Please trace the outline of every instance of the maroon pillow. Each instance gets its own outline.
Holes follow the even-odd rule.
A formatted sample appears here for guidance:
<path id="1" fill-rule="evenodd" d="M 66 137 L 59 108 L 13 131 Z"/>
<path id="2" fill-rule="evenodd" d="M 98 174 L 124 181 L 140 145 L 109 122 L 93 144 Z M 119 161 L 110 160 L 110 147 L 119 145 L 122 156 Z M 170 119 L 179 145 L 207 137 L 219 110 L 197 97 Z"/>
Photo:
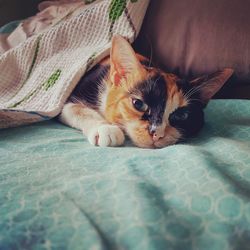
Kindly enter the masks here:
<path id="1" fill-rule="evenodd" d="M 156 1 L 151 1 L 141 31 L 135 45 L 138 51 L 149 57 L 152 49 L 153 61 L 164 69 L 178 74 L 184 77 L 192 77 L 216 71 L 225 67 L 229 67 L 234 68 L 235 72 L 229 83 L 221 90 L 219 96 L 225 97 L 244 98 L 250 98 L 250 0 L 222 0 L 218 1 L 204 0 L 158 0 Z"/>

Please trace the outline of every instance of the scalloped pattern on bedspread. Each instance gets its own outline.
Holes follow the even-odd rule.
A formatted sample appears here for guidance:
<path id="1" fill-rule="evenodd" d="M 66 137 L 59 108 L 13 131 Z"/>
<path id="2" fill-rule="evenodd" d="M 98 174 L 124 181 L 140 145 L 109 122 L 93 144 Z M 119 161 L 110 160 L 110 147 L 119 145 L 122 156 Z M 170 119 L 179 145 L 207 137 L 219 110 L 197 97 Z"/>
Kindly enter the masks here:
<path id="1" fill-rule="evenodd" d="M 54 121 L 48 121 L 24 127 L 0 130 L 0 249 L 162 249 L 204 249 L 208 250 L 249 249 L 250 241 L 250 100 L 212 100 L 206 110 L 206 125 L 198 137 L 184 143 L 157 150 L 139 149 L 127 142 L 125 147 L 117 148 L 99 148 L 90 146 L 79 131 L 66 127 Z"/>

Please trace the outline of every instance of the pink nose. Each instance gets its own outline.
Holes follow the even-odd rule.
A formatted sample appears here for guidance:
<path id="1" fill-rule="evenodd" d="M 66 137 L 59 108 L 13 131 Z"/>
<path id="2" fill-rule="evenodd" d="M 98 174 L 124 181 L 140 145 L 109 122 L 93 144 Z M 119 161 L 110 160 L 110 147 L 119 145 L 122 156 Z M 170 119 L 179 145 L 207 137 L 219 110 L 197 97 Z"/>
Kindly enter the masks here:
<path id="1" fill-rule="evenodd" d="M 160 135 L 155 132 L 154 134 L 153 132 L 152 138 L 154 142 L 155 140 L 155 142 L 164 137 Z"/>

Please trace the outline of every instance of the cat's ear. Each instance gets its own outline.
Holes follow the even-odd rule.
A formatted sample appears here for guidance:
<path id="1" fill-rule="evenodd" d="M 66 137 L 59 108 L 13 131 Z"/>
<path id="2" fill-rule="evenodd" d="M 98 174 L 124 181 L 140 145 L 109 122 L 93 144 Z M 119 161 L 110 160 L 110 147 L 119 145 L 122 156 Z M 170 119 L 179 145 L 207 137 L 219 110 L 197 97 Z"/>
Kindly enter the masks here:
<path id="1" fill-rule="evenodd" d="M 189 82 L 193 86 L 191 87 L 196 87 L 197 85 L 197 89 L 200 94 L 200 98 L 202 102 L 203 102 L 205 106 L 211 98 L 217 93 L 234 72 L 233 69 L 229 68 L 224 69 L 208 75 L 197 78 Z"/>
<path id="2" fill-rule="evenodd" d="M 126 80 L 131 77 L 137 73 L 144 70 L 142 66 L 137 58 L 135 53 L 133 49 L 127 40 L 119 35 L 115 35 L 112 39 L 112 44 L 110 53 L 111 67 L 110 74 L 111 80 L 115 85 L 119 85 L 120 84 L 122 80 Z"/>

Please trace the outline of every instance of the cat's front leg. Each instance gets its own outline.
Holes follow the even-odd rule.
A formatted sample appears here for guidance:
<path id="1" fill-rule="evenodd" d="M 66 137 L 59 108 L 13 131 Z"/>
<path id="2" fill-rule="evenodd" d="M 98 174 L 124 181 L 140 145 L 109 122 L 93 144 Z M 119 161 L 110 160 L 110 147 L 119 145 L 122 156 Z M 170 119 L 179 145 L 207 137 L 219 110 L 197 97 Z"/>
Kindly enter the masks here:
<path id="1" fill-rule="evenodd" d="M 109 124 L 107 122 L 99 113 L 83 104 L 68 103 L 65 104 L 61 113 L 59 117 L 60 121 L 69 126 L 82 130 L 84 135 L 87 136 L 88 140 L 92 145 L 104 147 L 111 146 L 119 146 L 124 143 L 125 137 L 123 132 L 117 125 Z"/>

